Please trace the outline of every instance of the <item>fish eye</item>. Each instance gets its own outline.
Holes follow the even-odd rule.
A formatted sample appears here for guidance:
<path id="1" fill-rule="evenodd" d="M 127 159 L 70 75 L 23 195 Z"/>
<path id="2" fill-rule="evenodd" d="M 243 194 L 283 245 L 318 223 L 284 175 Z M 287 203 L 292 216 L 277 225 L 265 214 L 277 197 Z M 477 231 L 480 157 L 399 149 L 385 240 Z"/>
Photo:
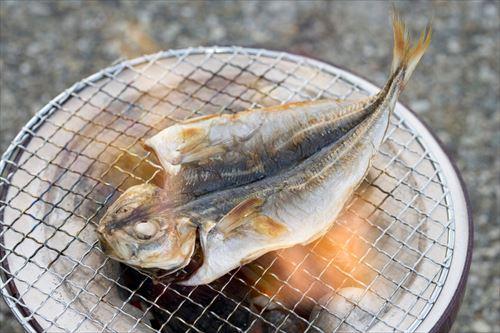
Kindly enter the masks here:
<path id="1" fill-rule="evenodd" d="M 155 223 L 147 221 L 143 221 L 136 224 L 135 223 L 134 229 L 135 233 L 138 238 L 142 240 L 146 240 L 152 238 L 158 231 L 158 227 Z"/>

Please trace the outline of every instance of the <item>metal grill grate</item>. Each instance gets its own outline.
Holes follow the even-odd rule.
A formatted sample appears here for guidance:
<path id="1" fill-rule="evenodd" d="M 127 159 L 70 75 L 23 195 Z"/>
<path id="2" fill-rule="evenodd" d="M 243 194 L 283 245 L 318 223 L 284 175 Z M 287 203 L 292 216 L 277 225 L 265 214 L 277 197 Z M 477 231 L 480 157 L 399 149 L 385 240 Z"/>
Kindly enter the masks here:
<path id="1" fill-rule="evenodd" d="M 240 48 L 199 48 L 164 52 L 119 64 L 78 83 L 52 101 L 27 124 L 3 156 L 0 169 L 2 231 L 0 235 L 0 265 L 4 298 L 28 330 L 128 332 L 152 330 L 202 332 L 266 332 L 397 331 L 415 331 L 432 309 L 444 287 L 454 254 L 456 216 L 447 178 L 429 143 L 432 138 L 416 130 L 415 119 L 399 104 L 386 139 L 365 181 L 326 236 L 312 244 L 274 252 L 228 274 L 210 285 L 191 288 L 151 280 L 147 275 L 116 263 L 104 256 L 96 241 L 96 225 L 106 206 L 129 186 L 156 179 L 162 170 L 140 145 L 140 139 L 151 136 L 172 123 L 198 115 L 220 112 L 235 112 L 253 107 L 324 97 L 354 98 L 373 94 L 377 88 L 347 72 L 319 62 L 283 53 Z"/>

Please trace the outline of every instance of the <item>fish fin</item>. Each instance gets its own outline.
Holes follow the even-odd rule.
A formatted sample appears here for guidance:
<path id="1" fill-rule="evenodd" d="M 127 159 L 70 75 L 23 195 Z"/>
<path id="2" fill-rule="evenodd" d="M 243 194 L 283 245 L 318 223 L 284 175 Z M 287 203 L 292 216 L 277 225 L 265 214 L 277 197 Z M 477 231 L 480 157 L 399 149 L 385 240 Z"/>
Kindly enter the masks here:
<path id="1" fill-rule="evenodd" d="M 248 199 L 247 199 L 237 205 L 222 218 L 216 225 L 217 229 L 225 235 L 227 235 L 234 230 L 243 224 L 248 221 L 248 217 L 253 214 L 258 213 L 264 202 L 264 200 L 260 198 L 253 197 Z"/>
<path id="2" fill-rule="evenodd" d="M 431 39 L 432 31 L 432 27 L 429 25 L 427 25 L 426 30 L 422 31 L 420 36 L 417 42 L 408 52 L 405 59 L 406 68 L 404 80 L 405 85 L 408 81 L 416 66 L 429 46 Z"/>
<path id="3" fill-rule="evenodd" d="M 200 241 L 200 245 L 201 245 L 203 251 L 205 251 L 206 247 L 207 247 L 208 237 L 209 232 L 217 225 L 214 221 L 207 221 L 204 223 L 202 223 L 198 229 Z"/>
<path id="4" fill-rule="evenodd" d="M 283 234 L 288 231 L 288 227 L 283 223 L 275 220 L 268 216 L 264 215 L 259 215 L 252 218 L 252 224 L 256 232 L 269 237 L 274 238 L 279 236 Z"/>
<path id="5" fill-rule="evenodd" d="M 421 34 L 419 39 L 415 45 L 411 47 L 411 39 L 403 21 L 396 9 L 394 7 L 393 12 L 393 24 L 394 42 L 392 66 L 392 74 L 399 70 L 404 70 L 404 76 L 403 81 L 405 85 L 411 76 L 415 68 L 430 44 L 432 31 L 430 23 Z"/>
<path id="6" fill-rule="evenodd" d="M 255 231 L 258 233 L 272 238 L 277 237 L 288 231 L 288 227 L 284 224 L 266 215 L 260 213 L 260 209 L 265 201 L 259 198 L 250 198 L 237 205 L 217 223 L 217 229 L 225 236 L 229 235 L 232 231 L 245 224 L 251 225 Z"/>
<path id="7" fill-rule="evenodd" d="M 408 50 L 409 40 L 409 36 L 404 23 L 397 10 L 393 7 L 393 18 L 392 16 L 393 24 L 393 36 L 394 42 L 393 53 L 392 68 L 391 72 L 394 73 L 400 66 L 403 62 L 405 55 Z"/>

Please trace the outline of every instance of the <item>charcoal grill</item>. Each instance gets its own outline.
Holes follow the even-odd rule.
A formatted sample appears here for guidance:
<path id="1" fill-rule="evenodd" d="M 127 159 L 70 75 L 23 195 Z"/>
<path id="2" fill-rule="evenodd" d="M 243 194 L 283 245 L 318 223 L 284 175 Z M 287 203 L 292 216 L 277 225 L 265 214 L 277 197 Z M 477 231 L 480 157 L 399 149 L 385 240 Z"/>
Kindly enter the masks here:
<path id="1" fill-rule="evenodd" d="M 232 272 L 208 286 L 182 288 L 164 280 L 152 281 L 147 273 L 122 266 L 103 255 L 96 240 L 96 224 L 106 207 L 128 186 L 145 182 L 155 182 L 162 170 L 149 153 L 142 149 L 141 140 L 178 121 L 205 114 L 240 111 L 249 108 L 324 97 L 346 99 L 375 94 L 379 89 L 367 81 L 343 69 L 314 60 L 281 52 L 235 47 L 212 47 L 166 51 L 117 64 L 80 81 L 51 101 L 24 126 L 2 157 L 0 168 L 0 214 L 1 218 L 0 251 L 1 290 L 5 300 L 25 329 L 31 332 L 50 331 L 147 332 L 151 331 L 230 332 L 435 331 L 448 328 L 458 307 L 470 263 L 472 227 L 463 186 L 456 170 L 432 134 L 405 105 L 398 104 L 392 117 L 387 137 L 361 187 L 324 237 L 310 245 L 277 251 Z"/>

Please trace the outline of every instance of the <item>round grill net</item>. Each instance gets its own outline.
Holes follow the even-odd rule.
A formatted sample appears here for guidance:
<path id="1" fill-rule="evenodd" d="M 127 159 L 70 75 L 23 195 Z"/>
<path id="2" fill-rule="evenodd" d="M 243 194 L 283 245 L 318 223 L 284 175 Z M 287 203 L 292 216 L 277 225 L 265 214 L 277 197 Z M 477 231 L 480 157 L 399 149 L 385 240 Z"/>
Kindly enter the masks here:
<path id="1" fill-rule="evenodd" d="M 250 108 L 303 100 L 326 98 L 352 99 L 373 94 L 375 89 L 366 83 L 354 83 L 350 74 L 329 65 L 283 53 L 237 48 L 201 48 L 164 52 L 117 65 L 80 82 L 51 102 L 24 128 L 3 157 L 0 176 L 2 229 L 0 235 L 0 266 L 3 282 L 3 293 L 10 306 L 22 315 L 24 326 L 32 330 L 130 332 L 134 331 L 249 332 L 414 331 L 430 311 L 444 284 L 453 254 L 454 220 L 445 178 L 425 141 L 404 118 L 405 108 L 398 104 L 385 140 L 364 182 L 326 235 L 311 244 L 273 252 L 231 272 L 209 285 L 194 287 L 182 287 L 164 280 L 153 280 L 146 274 L 112 261 L 101 252 L 96 239 L 96 226 L 107 206 L 129 186 L 146 182 L 157 182 L 163 172 L 154 158 L 142 148 L 141 141 L 174 123 L 204 114 L 236 112 Z"/>

